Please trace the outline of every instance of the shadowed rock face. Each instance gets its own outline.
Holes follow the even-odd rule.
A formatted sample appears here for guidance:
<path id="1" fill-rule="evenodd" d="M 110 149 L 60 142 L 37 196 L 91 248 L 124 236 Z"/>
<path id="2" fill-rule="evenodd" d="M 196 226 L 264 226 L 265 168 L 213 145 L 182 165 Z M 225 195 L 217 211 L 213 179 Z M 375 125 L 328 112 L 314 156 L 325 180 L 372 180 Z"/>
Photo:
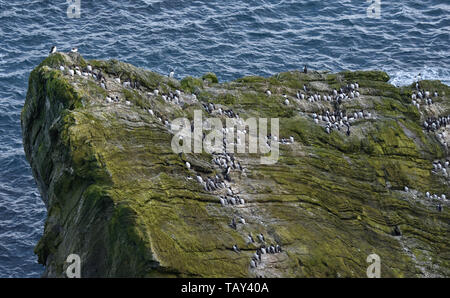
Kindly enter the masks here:
<path id="1" fill-rule="evenodd" d="M 421 88 L 439 92 L 432 105 L 421 105 L 419 109 L 411 104 L 411 93 L 416 90 L 415 85 L 397 88 L 387 83 L 389 77 L 384 72 L 372 71 L 343 72 L 336 74 L 320 72 L 285 72 L 269 78 L 248 77 L 220 84 L 214 74 L 208 73 L 201 79 L 189 77 L 179 81 L 117 61 L 86 61 L 78 54 L 55 53 L 44 60 L 30 75 L 28 92 L 22 115 L 24 149 L 48 212 L 44 234 L 35 250 L 40 262 L 46 266 L 45 277 L 63 277 L 67 268 L 66 257 L 71 254 L 81 255 L 81 277 L 366 277 L 367 255 L 375 253 L 381 257 L 381 277 L 409 277 L 450 276 L 449 229 L 449 201 L 425 196 L 426 192 L 450 198 L 449 177 L 433 167 L 433 161 L 448 159 L 448 126 L 433 132 L 424 132 L 422 124 L 427 117 L 450 115 L 449 87 L 437 81 L 421 81 Z M 231 170 L 229 186 L 246 204 L 221 206 L 219 196 L 226 196 L 226 189 L 207 190 L 196 179 L 223 175 L 212 154 L 175 154 L 171 148 L 172 133 L 165 122 L 180 117 L 193 118 L 194 110 L 203 110 L 203 117 L 211 117 L 201 104 L 210 102 L 225 110 L 230 109 L 242 118 L 255 117 L 280 118 L 280 138 L 294 137 L 294 143 L 280 144 L 280 156 L 276 165 L 262 165 L 258 154 L 235 154 L 235 160 L 241 163 L 243 171 Z M 325 95 L 357 80 L 359 97 L 343 100 L 339 109 L 349 115 L 363 110 L 365 116 L 351 121 L 351 136 L 346 136 L 346 128 L 326 133 L 324 120 L 315 123 L 311 115 L 339 108 L 335 101 L 308 101 L 314 93 Z M 264 234 L 266 246 L 280 244 L 283 251 L 273 254 L 264 254 L 255 269 L 250 266 L 251 257 L 262 244 L 256 236 L 260 233 Z M 89 63 L 95 74 L 102 72 L 106 89 L 90 75 L 82 75 Z M 180 90 L 179 103 L 162 99 L 164 95 Z M 305 99 L 296 99 L 296 94 L 305 84 L 309 90 Z M 81 75 L 68 73 L 76 66 L 80 68 Z M 237 221 L 236 229 L 229 227 L 233 217 Z M 247 236 L 250 232 L 256 243 L 248 243 Z M 234 243 L 240 248 L 240 254 L 231 250 Z M 139 87 L 123 86 L 128 80 Z M 437 210 L 438 202 L 443 205 L 442 213 Z M 106 102 L 106 96 L 119 101 Z"/>

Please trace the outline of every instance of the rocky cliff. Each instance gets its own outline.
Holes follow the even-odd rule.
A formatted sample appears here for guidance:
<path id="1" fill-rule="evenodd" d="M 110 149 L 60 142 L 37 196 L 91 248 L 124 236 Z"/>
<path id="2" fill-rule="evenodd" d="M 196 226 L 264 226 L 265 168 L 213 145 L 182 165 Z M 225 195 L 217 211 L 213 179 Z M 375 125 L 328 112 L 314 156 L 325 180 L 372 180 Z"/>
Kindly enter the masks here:
<path id="1" fill-rule="evenodd" d="M 44 234 L 35 249 L 47 277 L 63 277 L 67 266 L 66 257 L 71 254 L 81 255 L 81 277 L 366 277 L 367 256 L 374 253 L 381 257 L 381 277 L 409 277 L 450 276 L 449 227 L 449 180 L 445 162 L 448 157 L 449 126 L 440 121 L 437 126 L 425 129 L 424 125 L 450 114 L 450 88 L 438 81 L 422 81 L 418 84 L 399 88 L 388 83 L 388 75 L 378 70 L 334 73 L 288 71 L 268 78 L 252 76 L 221 84 L 211 72 L 201 78 L 187 77 L 181 81 L 117 61 L 84 60 L 78 53 L 55 53 L 46 58 L 30 75 L 28 91 L 21 118 L 25 153 L 48 211 Z M 273 165 L 260 164 L 260 155 L 246 153 L 229 155 L 182 153 L 172 151 L 171 143 L 174 133 L 170 126 L 172 120 L 181 116 L 193 120 L 194 110 L 203 110 L 203 117 L 279 118 L 279 160 Z M 250 259 L 263 244 L 267 250 L 254 265 Z M 269 251 L 271 245 L 277 248 L 276 254 Z"/>

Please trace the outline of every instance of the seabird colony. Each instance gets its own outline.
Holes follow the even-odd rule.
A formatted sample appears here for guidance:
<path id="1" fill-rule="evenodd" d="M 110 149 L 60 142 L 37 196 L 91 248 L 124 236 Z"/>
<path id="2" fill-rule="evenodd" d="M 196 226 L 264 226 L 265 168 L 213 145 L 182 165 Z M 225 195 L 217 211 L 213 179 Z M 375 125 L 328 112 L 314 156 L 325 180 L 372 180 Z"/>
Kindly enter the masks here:
<path id="1" fill-rule="evenodd" d="M 341 88 L 335 89 L 329 94 L 313 92 L 304 84 L 303 90 L 298 90 L 294 100 L 312 102 L 327 101 L 333 103 L 335 108 L 331 110 L 322 110 L 318 113 L 310 113 L 315 124 L 324 125 L 325 132 L 330 133 L 334 130 L 340 131 L 342 128 L 349 137 L 351 122 L 360 119 L 370 119 L 373 115 L 368 111 L 360 110 L 352 112 L 343 111 L 340 106 L 345 100 L 358 99 L 360 95 L 358 82 L 352 82 Z M 239 192 L 238 188 L 231 178 L 231 172 L 238 172 L 244 173 L 245 169 L 235 155 L 226 152 L 227 139 L 223 137 L 223 153 L 212 153 L 212 163 L 218 170 L 218 174 L 211 176 L 203 176 L 195 172 L 195 165 L 188 161 L 184 161 L 185 168 L 194 175 L 197 182 L 207 191 L 217 195 L 218 201 L 223 208 L 233 208 L 245 206 L 246 202 Z M 125 88 L 134 89 L 142 91 L 140 82 L 128 79 L 124 81 L 118 76 L 109 81 L 101 70 L 93 69 L 91 64 L 82 69 L 78 66 L 67 68 L 61 65 L 58 69 L 71 77 L 78 76 L 87 79 L 92 78 L 102 88 L 109 92 L 111 88 L 118 84 Z M 267 243 L 264 236 L 261 232 L 254 238 L 250 232 L 246 237 L 248 244 L 252 243 L 260 245 L 251 257 L 249 265 L 252 269 L 257 268 L 263 263 L 263 255 L 282 253 L 280 243 Z M 148 98 L 161 98 L 167 103 L 181 106 L 188 100 L 193 103 L 198 101 L 195 94 L 185 94 L 181 89 L 164 93 L 157 89 L 146 93 Z M 231 109 L 211 103 L 202 103 L 203 108 L 208 114 L 230 118 L 235 118 L 242 124 L 242 120 L 237 113 Z M 428 118 L 424 123 L 424 128 L 428 131 L 433 131 L 446 126 L 450 123 L 450 115 L 446 117 Z M 416 83 L 417 90 L 412 94 L 413 104 L 418 104 L 423 99 L 427 104 L 432 105 L 431 92 L 420 89 L 419 83 Z M 266 146 L 270 146 L 269 141 L 275 141 L 281 144 L 294 144 L 293 136 L 279 139 L 269 134 L 266 138 Z M 434 173 L 441 172 L 447 177 L 448 160 L 433 162 Z M 247 222 L 243 215 L 239 215 L 236 219 L 234 214 L 229 225 L 232 229 L 238 230 L 239 225 L 246 225 Z M 444 193 L 440 196 L 426 192 L 425 196 L 429 199 L 440 200 L 437 207 L 438 211 L 443 211 L 442 203 L 447 201 Z M 147 109 L 150 115 L 157 118 L 170 131 L 170 122 L 157 112 Z M 108 103 L 119 103 L 124 101 L 116 93 L 110 92 L 104 100 Z M 283 104 L 289 105 L 290 101 L 287 95 L 282 94 Z M 236 243 L 230 249 L 237 253 L 241 252 Z M 267 89 L 265 94 L 269 97 L 273 95 L 271 90 Z M 50 54 L 57 53 L 54 45 L 50 50 Z M 168 77 L 173 78 L 175 70 L 171 70 Z M 239 144 L 242 140 L 236 137 L 235 142 Z M 239 133 L 248 134 L 247 128 Z M 73 48 L 70 53 L 77 53 L 77 49 Z M 439 93 L 435 91 L 432 96 L 437 97 Z M 130 101 L 125 101 L 125 105 L 132 105 Z M 228 132 L 227 128 L 223 128 L 224 135 Z M 404 190 L 408 192 L 409 188 L 405 186 Z M 303 73 L 307 73 L 306 65 Z M 238 213 L 240 209 L 235 209 Z"/>
<path id="2" fill-rule="evenodd" d="M 370 111 L 359 110 L 351 112 L 341 109 L 340 105 L 345 101 L 353 99 L 358 99 L 360 96 L 359 86 L 358 82 L 352 82 L 345 86 L 328 93 L 324 92 L 313 92 L 305 85 L 303 86 L 303 90 L 298 90 L 294 98 L 292 99 L 302 103 L 302 101 L 311 103 L 318 102 L 329 102 L 333 104 L 334 109 L 323 109 L 319 112 L 310 113 L 310 115 L 315 124 L 322 125 L 326 133 L 329 134 L 334 130 L 345 132 L 348 137 L 351 133 L 351 123 L 359 119 L 369 119 L 373 118 Z M 286 106 L 290 104 L 289 98 L 286 94 L 282 94 L 283 102 Z M 267 97 L 272 95 L 271 90 L 266 90 Z M 304 69 L 304 73 L 307 73 L 307 69 L 305 65 Z"/>

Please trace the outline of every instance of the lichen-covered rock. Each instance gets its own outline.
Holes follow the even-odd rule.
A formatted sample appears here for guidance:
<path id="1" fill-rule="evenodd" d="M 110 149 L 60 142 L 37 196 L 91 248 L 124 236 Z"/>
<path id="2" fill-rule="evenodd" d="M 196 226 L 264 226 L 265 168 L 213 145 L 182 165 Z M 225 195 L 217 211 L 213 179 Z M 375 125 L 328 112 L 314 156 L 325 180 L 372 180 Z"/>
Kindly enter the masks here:
<path id="1" fill-rule="evenodd" d="M 449 87 L 437 81 L 421 81 L 422 88 L 439 92 L 432 105 L 417 108 L 410 103 L 414 85 L 397 88 L 388 83 L 388 74 L 376 71 L 343 72 L 336 74 L 321 72 L 285 72 L 268 78 L 253 76 L 219 84 L 216 76 L 210 73 L 201 79 L 189 77 L 179 81 L 117 61 L 86 61 L 78 53 L 55 53 L 44 60 L 30 75 L 28 93 L 21 117 L 25 152 L 48 212 L 44 233 L 35 250 L 49 277 L 65 277 L 67 255 L 78 254 L 81 258 L 81 275 L 85 277 L 366 277 L 367 255 L 375 253 L 381 257 L 381 276 L 386 277 L 407 277 L 450 276 L 449 227 L 450 217 L 448 200 L 432 196 L 444 194 L 450 199 L 449 178 L 433 170 L 433 161 L 448 159 L 448 127 L 434 132 L 423 131 L 422 122 L 429 116 L 450 115 Z M 245 204 L 222 207 L 218 198 L 222 190 L 209 191 L 196 181 L 196 176 L 207 177 L 222 173 L 210 154 L 175 154 L 171 147 L 172 133 L 167 124 L 178 116 L 193 119 L 194 110 L 203 110 L 206 118 L 205 103 L 213 103 L 224 110 L 232 110 L 242 118 L 255 117 L 280 118 L 280 138 L 294 138 L 294 143 L 280 144 L 280 157 L 275 165 L 263 165 L 256 154 L 235 154 L 245 171 L 231 171 L 229 186 L 245 200 Z M 296 99 L 296 93 L 306 85 L 309 93 L 328 94 L 354 81 L 358 81 L 360 97 L 343 100 L 340 108 L 348 113 L 363 111 L 371 114 L 351 124 L 351 135 L 335 130 L 328 134 L 323 123 L 315 123 L 310 114 L 336 109 L 336 102 Z M 275 254 L 265 254 L 256 268 L 250 266 L 251 257 L 262 243 L 249 243 L 246 236 L 250 233 L 254 236 L 263 233 L 266 245 L 279 244 L 283 250 Z M 243 217 L 246 224 L 238 223 L 236 229 L 229 227 L 230 221 Z M 175 103 L 165 96 L 177 94 Z M 233 252 L 235 243 L 240 249 L 240 253 Z M 440 213 L 436 208 L 439 203 L 444 207 Z"/>

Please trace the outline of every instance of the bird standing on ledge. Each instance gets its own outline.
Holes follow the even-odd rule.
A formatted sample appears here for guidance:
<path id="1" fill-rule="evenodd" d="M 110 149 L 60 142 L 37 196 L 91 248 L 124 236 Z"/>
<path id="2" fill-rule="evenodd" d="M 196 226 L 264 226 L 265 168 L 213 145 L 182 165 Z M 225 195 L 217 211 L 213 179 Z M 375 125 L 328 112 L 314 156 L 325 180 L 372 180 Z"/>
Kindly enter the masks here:
<path id="1" fill-rule="evenodd" d="M 307 67 L 305 64 L 303 71 L 306 75 L 307 73 Z"/>
<path id="2" fill-rule="evenodd" d="M 52 46 L 51 50 L 50 50 L 49 54 L 52 54 L 56 52 L 56 46 Z"/>

